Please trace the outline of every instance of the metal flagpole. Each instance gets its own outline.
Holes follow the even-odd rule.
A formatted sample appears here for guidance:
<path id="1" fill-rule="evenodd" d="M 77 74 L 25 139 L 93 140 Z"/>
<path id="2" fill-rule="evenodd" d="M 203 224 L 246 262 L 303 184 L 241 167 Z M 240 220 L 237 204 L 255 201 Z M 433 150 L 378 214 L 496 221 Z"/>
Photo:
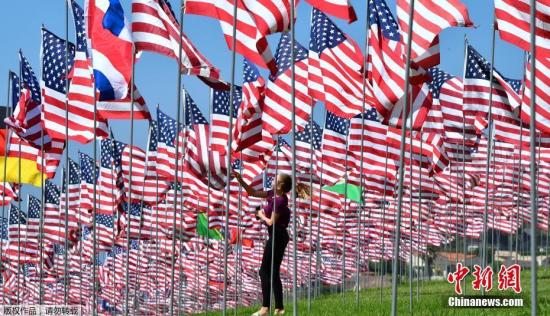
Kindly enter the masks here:
<path id="1" fill-rule="evenodd" d="M 236 305 L 234 311 L 236 316 L 238 311 L 239 303 L 242 298 L 239 292 L 242 288 L 242 279 L 240 286 L 238 281 L 239 277 L 240 266 L 242 262 L 242 241 L 241 222 L 242 200 L 242 188 L 239 184 L 238 193 L 238 202 L 237 225 L 236 247 L 235 262 L 235 280 L 236 278 L 235 287 L 235 301 Z M 239 154 L 240 164 L 239 173 L 242 178 L 243 168 L 244 164 L 242 158 L 242 150 Z"/>
<path id="2" fill-rule="evenodd" d="M 466 227 L 466 209 L 465 188 L 465 184 L 466 178 L 465 180 L 466 164 L 466 146 L 465 142 L 466 132 L 466 127 L 464 111 L 462 111 L 462 132 L 463 136 L 462 143 L 462 199 L 463 223 L 464 230 Z M 466 59 L 467 51 L 467 36 L 465 33 L 464 38 L 464 57 L 463 78 L 465 78 L 466 67 L 467 63 Z M 464 259 L 466 261 L 467 248 L 466 244 L 466 240 L 467 236 L 466 231 L 464 231 L 463 245 Z M 464 288 L 466 288 L 466 280 L 464 280 Z"/>
<path id="3" fill-rule="evenodd" d="M 388 155 L 388 145 L 386 141 L 385 159 L 384 168 L 384 185 L 383 190 L 384 190 L 383 194 L 382 215 L 382 223 L 385 223 L 386 217 L 386 204 L 387 192 L 386 185 L 387 187 Z M 382 235 L 381 253 L 380 270 L 381 275 L 380 278 L 380 302 L 382 302 L 383 294 L 383 282 L 385 278 L 386 263 L 384 259 L 385 253 L 385 232 L 383 232 Z M 363 144 L 360 145 L 363 146 Z"/>
<path id="4" fill-rule="evenodd" d="M 292 114 L 291 118 L 292 134 L 292 192 L 292 220 L 293 242 L 293 275 L 292 279 L 293 293 L 292 297 L 293 315 L 298 316 L 297 295 L 297 242 L 296 223 L 297 225 L 296 216 L 297 218 L 296 209 L 296 115 L 295 92 L 295 0 L 290 0 L 290 22 L 291 44 L 291 94 Z"/>
<path id="5" fill-rule="evenodd" d="M 344 211 L 343 209 L 344 217 L 343 216 L 344 221 L 343 226 L 344 228 L 342 232 L 343 236 L 343 240 L 342 269 L 342 288 L 341 286 L 342 293 L 342 297 L 346 296 L 345 295 L 346 275 L 345 276 L 346 256 L 346 226 L 348 199 L 347 200 L 348 188 L 348 150 L 349 146 L 347 141 L 346 144 L 346 151 L 344 165 L 344 171 L 345 169 L 344 178 Z M 348 121 L 348 136 L 349 134 L 349 119 Z"/>
<path id="6" fill-rule="evenodd" d="M 21 214 L 21 199 L 18 199 L 18 217 L 17 215 L 18 221 L 18 253 L 17 284 L 17 292 L 16 296 L 17 298 L 17 302 L 20 303 L 19 297 L 20 295 L 19 287 L 20 285 L 19 278 L 20 272 L 19 263 L 21 262 L 20 257 L 20 253 L 21 241 L 20 237 L 21 227 L 21 218 L 20 220 Z M 18 155 L 18 183 L 21 187 L 21 159 L 22 155 L 21 151 L 22 147 L 21 142 L 22 144 L 23 138 L 19 136 Z M 21 68 L 22 66 L 20 64 L 20 71 L 19 78 L 20 82 L 19 86 L 22 87 L 22 82 L 21 84 L 22 79 Z M 41 132 L 42 146 L 43 149 L 43 129 Z M 43 165 L 43 151 L 41 151 L 42 161 L 42 167 Z M 11 214 L 11 207 L 10 212 Z M 43 188 L 43 182 L 42 185 Z"/>
<path id="7" fill-rule="evenodd" d="M 126 218 L 127 216 L 127 245 L 126 266 L 125 277 L 126 281 L 125 294 L 125 307 L 124 314 L 128 315 L 130 307 L 129 306 L 129 289 L 130 291 L 129 283 L 130 279 L 129 272 L 129 261 L 131 244 L 130 235 L 131 218 L 130 213 L 132 201 L 132 182 L 133 160 L 134 125 L 134 93 L 135 71 L 135 56 L 136 52 L 135 45 L 132 45 L 132 53 L 131 62 L 132 66 L 130 82 L 130 127 L 129 160 L 129 168 L 128 191 L 127 189 L 128 197 Z"/>
<path id="8" fill-rule="evenodd" d="M 180 35 L 178 53 L 177 76 L 177 111 L 176 120 L 177 130 L 175 142 L 175 175 L 173 184 L 175 192 L 174 197 L 174 201 L 173 230 L 172 238 L 171 261 L 171 268 L 170 283 L 171 287 L 170 296 L 170 307 L 169 312 L 170 316 L 174 316 L 174 291 L 175 293 L 174 285 L 175 271 L 174 267 L 175 263 L 176 233 L 176 213 L 178 204 L 177 203 L 177 191 L 179 171 L 179 158 L 180 136 L 179 137 L 181 119 L 180 114 L 182 107 L 182 102 L 181 98 L 182 92 L 181 76 L 182 74 L 181 70 L 182 54 L 182 38 Z M 185 7 L 185 0 L 180 0 L 180 34 L 183 34 L 183 18 Z M 186 136 L 183 136 L 183 146 L 185 147 Z M 184 123 L 185 121 L 185 113 L 184 115 Z M 184 108 L 184 114 L 185 112 L 185 105 Z"/>
<path id="9" fill-rule="evenodd" d="M 422 228 L 422 171 L 422 164 L 420 164 L 419 167 L 419 223 L 419 227 L 417 235 L 417 241 L 419 249 L 418 248 L 416 262 L 417 260 L 417 269 L 418 269 L 416 281 L 416 299 L 418 303 L 420 296 L 420 285 L 419 287 L 420 279 L 420 247 L 423 240 L 420 235 Z M 421 139 L 420 146 L 420 151 L 422 154 L 423 148 L 423 142 L 422 137 L 419 138 Z M 427 250 L 427 245 L 426 248 Z"/>
<path id="10" fill-rule="evenodd" d="M 535 155 L 536 113 L 536 57 L 536 10 L 537 0 L 531 0 L 530 3 L 530 39 L 531 69 L 530 76 L 531 84 L 530 107 L 530 169 L 531 183 L 530 193 L 531 215 L 531 226 L 530 230 L 531 236 L 530 250 L 531 260 L 531 316 L 537 315 L 537 270 L 536 249 L 537 245 L 536 240 L 536 231 L 538 207 L 537 202 L 536 171 Z"/>
<path id="11" fill-rule="evenodd" d="M 357 211 L 358 219 L 357 245 L 356 256 L 356 305 L 359 306 L 359 285 L 360 279 L 359 275 L 360 259 L 361 241 L 360 237 L 361 231 L 361 216 L 363 209 L 363 184 L 364 150 L 363 146 L 364 136 L 364 129 L 366 105 L 365 96 L 366 98 L 366 91 L 367 63 L 369 51 L 369 21 L 370 7 L 367 2 L 366 9 L 365 31 L 366 33 L 364 47 L 363 69 L 362 80 L 362 102 L 361 125 L 360 154 L 360 171 L 359 182 L 361 190 L 361 201 Z M 369 269 L 369 259 L 367 254 L 367 272 Z"/>
<path id="12" fill-rule="evenodd" d="M 410 146 L 409 151 L 410 159 L 409 163 L 410 167 L 409 174 L 410 179 L 409 206 L 409 263 L 408 267 L 409 281 L 409 313 L 412 313 L 413 305 L 413 246 L 412 230 L 413 216 L 413 174 L 414 170 L 413 165 L 413 116 L 414 114 L 412 110 L 409 117 L 409 124 L 410 122 L 409 131 Z M 408 101 L 410 102 L 412 97 L 412 92 L 407 88 L 406 92 L 411 94 Z M 406 121 L 402 119 L 403 129 L 407 128 L 406 127 Z M 412 106 L 410 103 L 407 106 L 407 110 Z M 420 154 L 420 164 L 422 161 L 422 157 Z M 409 36 L 412 37 L 412 34 Z M 422 142 L 422 139 L 419 140 Z"/>
<path id="13" fill-rule="evenodd" d="M 93 120 L 94 124 L 93 135 L 93 161 L 94 165 L 93 172 L 93 197 L 92 220 L 92 237 L 93 241 L 92 250 L 92 283 L 93 287 L 92 296 L 92 307 L 94 316 L 98 314 L 97 307 L 97 285 L 96 280 L 98 271 L 95 263 L 97 254 L 97 243 L 96 224 L 97 202 L 98 202 L 97 195 L 98 167 L 97 169 L 97 97 L 95 79 L 93 81 L 93 99 L 94 107 Z M 43 208 L 42 211 L 43 214 Z"/>
<path id="14" fill-rule="evenodd" d="M 308 304 L 307 302 L 308 308 L 308 312 L 312 311 L 311 310 L 311 287 L 312 283 L 311 281 L 312 259 L 312 205 L 313 203 L 310 195 L 309 204 L 309 216 L 308 220 L 309 236 L 309 246 L 308 269 L 308 286 L 307 290 L 308 290 L 307 296 Z M 313 123 L 314 125 L 313 116 L 313 112 L 310 118 L 310 160 L 309 177 L 309 181 L 310 193 L 313 189 L 313 153 L 315 149 L 314 146 Z"/>
<path id="15" fill-rule="evenodd" d="M 320 239 L 321 214 L 323 189 L 322 188 L 323 184 L 323 180 L 324 160 L 322 152 L 321 153 L 321 162 L 319 172 L 320 172 L 319 181 L 320 186 L 319 187 L 319 195 L 317 223 L 316 246 L 316 270 L 315 268 L 316 276 L 316 292 L 315 290 L 316 297 L 320 295 L 320 277 L 321 253 L 320 248 L 321 244 Z M 324 111 L 324 115 L 323 122 L 324 123 L 326 119 L 326 111 Z"/>
<path id="16" fill-rule="evenodd" d="M 231 146 L 233 139 L 232 135 L 233 123 L 233 107 L 235 87 L 235 75 L 236 53 L 237 14 L 237 0 L 233 0 L 233 19 L 232 42 L 232 53 L 230 81 L 229 112 L 228 139 L 226 156 L 227 174 L 227 189 L 225 205 L 225 223 L 224 228 L 227 237 L 229 226 L 230 191 L 230 186 L 229 182 L 231 178 L 232 167 L 231 164 Z M 228 242 L 227 238 L 224 238 L 224 281 L 223 290 L 222 315 L 226 316 L 227 312 L 227 291 L 228 285 L 227 281 L 228 273 Z"/>
<path id="17" fill-rule="evenodd" d="M 493 125 L 492 118 L 493 96 L 493 81 L 494 67 L 495 45 L 495 36 L 496 30 L 493 22 L 492 33 L 491 56 L 491 69 L 489 81 L 490 81 L 488 123 L 489 128 L 487 146 L 486 174 L 485 198 L 483 218 L 482 239 L 482 266 L 485 266 L 487 263 L 487 232 L 488 210 L 489 187 L 488 183 L 488 179 L 490 171 L 490 166 L 491 156 L 493 144 Z M 484 289 L 482 286 L 482 292 L 484 295 Z"/>
<path id="18" fill-rule="evenodd" d="M 392 287 L 391 310 L 391 316 L 397 316 L 397 273 L 399 265 L 400 243 L 401 234 L 400 230 L 403 199 L 404 162 L 406 128 L 404 124 L 401 130 L 401 135 L 399 169 L 398 203 L 397 208 L 396 229 L 394 250 L 392 268 Z M 402 117 L 403 124 L 406 120 L 408 110 L 409 96 L 408 92 L 409 90 L 410 67 L 411 61 L 411 51 L 414 8 L 415 0 L 411 0 L 410 3 L 409 19 L 408 23 L 409 27 L 409 35 L 407 41 L 407 50 L 404 95 L 404 101 Z"/>
<path id="19" fill-rule="evenodd" d="M 64 262 L 64 304 L 67 305 L 68 299 L 68 293 L 67 289 L 69 281 L 69 274 L 67 273 L 68 263 L 68 238 L 69 234 L 68 219 L 68 186 L 70 177 L 69 172 L 69 134 L 68 130 L 69 116 L 68 105 L 69 79 L 69 43 L 68 39 L 69 27 L 68 28 L 69 5 L 68 1 L 65 1 L 65 95 L 65 101 L 64 99 L 65 107 L 65 164 L 66 170 L 64 175 L 65 177 L 65 183 L 62 189 L 65 189 L 65 216 L 64 221 L 65 225 Z M 42 146 L 42 152 L 44 149 Z M 43 158 L 42 163 L 43 165 Z"/>
<path id="20" fill-rule="evenodd" d="M 210 239 L 206 237 L 206 281 L 207 283 L 205 287 L 206 293 L 206 297 L 205 312 L 208 313 L 210 300 L 210 294 L 208 280 L 209 282 L 209 266 L 210 244 Z M 207 211 L 210 210 L 211 198 L 210 184 L 211 182 L 211 170 L 209 167 L 207 170 L 207 181 L 208 185 L 207 198 Z M 209 100 L 208 104 L 209 108 L 209 115 L 211 119 L 212 110 L 213 90 L 209 88 Z M 208 167 L 210 164 L 210 155 L 208 155 Z M 211 129 L 209 129 L 209 140 L 211 137 Z M 207 215 L 207 222 L 209 225 L 209 218 Z"/>

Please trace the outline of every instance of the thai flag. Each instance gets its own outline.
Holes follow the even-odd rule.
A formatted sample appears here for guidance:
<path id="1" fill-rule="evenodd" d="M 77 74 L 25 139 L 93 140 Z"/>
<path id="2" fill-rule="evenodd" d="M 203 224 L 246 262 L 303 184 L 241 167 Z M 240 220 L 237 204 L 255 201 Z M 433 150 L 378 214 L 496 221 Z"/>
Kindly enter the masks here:
<path id="1" fill-rule="evenodd" d="M 124 15 L 123 9 L 120 0 L 87 0 L 85 8 L 86 26 L 86 30 L 89 42 L 88 45 L 90 55 L 92 59 L 96 87 L 100 94 L 99 101 L 110 100 L 118 100 L 126 98 L 128 93 L 132 69 L 132 47 L 133 43 L 129 27 Z"/>

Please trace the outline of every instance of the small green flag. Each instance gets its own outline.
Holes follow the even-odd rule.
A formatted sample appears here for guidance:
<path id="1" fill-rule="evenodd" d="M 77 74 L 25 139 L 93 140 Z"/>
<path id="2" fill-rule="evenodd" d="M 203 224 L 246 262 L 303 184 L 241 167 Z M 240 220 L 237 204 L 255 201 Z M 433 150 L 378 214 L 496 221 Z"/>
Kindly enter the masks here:
<path id="1" fill-rule="evenodd" d="M 362 202 L 362 191 L 361 187 L 351 184 L 347 184 L 347 198 L 353 201 L 360 203 Z M 332 186 L 324 186 L 323 189 L 333 192 L 338 193 L 343 195 L 346 194 L 346 185 L 345 181 L 341 181 Z"/>
<path id="2" fill-rule="evenodd" d="M 200 236 L 206 237 L 217 240 L 223 240 L 223 237 L 219 230 L 215 229 L 209 229 L 208 226 L 208 220 L 206 214 L 202 213 L 198 213 L 197 224 L 197 234 Z"/>

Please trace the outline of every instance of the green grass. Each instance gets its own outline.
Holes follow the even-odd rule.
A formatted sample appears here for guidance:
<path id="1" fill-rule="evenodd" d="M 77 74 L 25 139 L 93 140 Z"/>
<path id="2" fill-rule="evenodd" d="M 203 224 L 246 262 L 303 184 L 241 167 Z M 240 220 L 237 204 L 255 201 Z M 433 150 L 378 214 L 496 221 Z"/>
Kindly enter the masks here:
<path id="1" fill-rule="evenodd" d="M 510 315 L 530 315 L 530 271 L 521 271 L 523 293 L 517 294 L 510 290 L 502 292 L 497 289 L 497 277 L 495 273 L 493 288 L 487 295 L 497 297 L 524 298 L 524 307 L 502 308 L 456 308 L 448 307 L 447 299 L 451 296 L 455 296 L 452 284 L 443 281 L 421 282 L 420 287 L 420 296 L 417 302 L 416 297 L 416 280 L 413 287 L 413 310 L 412 314 L 417 315 Z M 356 304 L 356 295 L 352 290 L 345 293 L 328 294 L 312 299 L 310 312 L 307 299 L 299 299 L 298 304 L 299 315 L 389 315 L 391 307 L 391 288 L 385 287 L 381 296 L 379 288 L 361 291 L 359 304 Z M 539 269 L 538 276 L 538 297 L 539 315 L 550 315 L 550 269 Z M 398 288 L 398 315 L 409 314 L 409 288 L 408 283 L 403 283 Z M 241 307 L 237 309 L 236 315 L 250 315 L 257 310 L 259 306 Z M 482 296 L 480 292 L 474 292 L 471 287 L 472 278 L 470 272 L 466 287 L 466 295 Z M 292 315 L 292 302 L 286 299 L 285 303 L 287 315 Z M 201 315 L 221 315 L 219 311 L 200 314 Z M 235 315 L 235 310 L 228 310 L 227 315 Z"/>

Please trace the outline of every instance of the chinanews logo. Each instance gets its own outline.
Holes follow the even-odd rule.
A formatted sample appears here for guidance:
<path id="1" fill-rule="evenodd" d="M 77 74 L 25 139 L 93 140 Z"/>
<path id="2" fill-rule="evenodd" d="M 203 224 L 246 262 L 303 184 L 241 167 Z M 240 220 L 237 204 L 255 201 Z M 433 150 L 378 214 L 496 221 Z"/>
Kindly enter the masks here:
<path id="1" fill-rule="evenodd" d="M 449 283 L 454 285 L 454 291 L 458 296 L 452 296 L 448 298 L 447 306 L 452 307 L 464 307 L 479 308 L 502 307 L 523 307 L 523 298 L 511 297 L 497 297 L 488 295 L 484 296 L 463 296 L 463 284 L 461 283 L 468 275 L 472 271 L 468 268 L 458 261 L 455 271 L 448 274 L 447 279 Z M 521 266 L 514 264 L 508 267 L 501 265 L 497 278 L 496 290 L 502 292 L 507 291 L 516 295 L 522 293 L 521 282 Z M 478 265 L 474 265 L 472 274 L 474 279 L 471 283 L 471 287 L 473 291 L 488 293 L 494 289 L 493 276 L 494 278 L 494 272 L 491 266 L 482 267 Z"/>

